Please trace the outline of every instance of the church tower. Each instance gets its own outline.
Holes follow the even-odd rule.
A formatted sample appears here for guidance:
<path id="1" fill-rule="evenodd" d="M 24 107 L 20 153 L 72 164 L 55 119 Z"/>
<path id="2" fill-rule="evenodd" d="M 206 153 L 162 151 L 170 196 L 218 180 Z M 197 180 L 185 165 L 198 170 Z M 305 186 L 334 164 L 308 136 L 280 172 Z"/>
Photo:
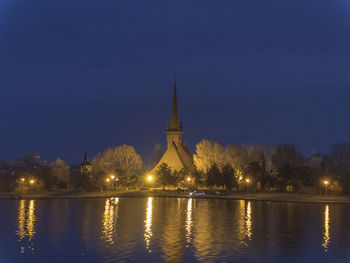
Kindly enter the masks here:
<path id="1" fill-rule="evenodd" d="M 87 176 L 91 178 L 92 174 L 91 175 L 92 170 L 92 166 L 88 158 L 88 153 L 86 149 L 85 151 L 83 161 L 80 166 L 80 173 L 83 175 Z"/>
<path id="2" fill-rule="evenodd" d="M 172 108 L 170 126 L 168 124 L 167 127 L 166 131 L 167 137 L 167 147 L 169 148 L 172 143 L 174 143 L 178 148 L 182 141 L 182 136 L 183 132 L 182 123 L 182 121 L 180 125 L 178 114 L 177 96 L 176 89 L 176 75 L 174 78 L 174 91 L 172 103 Z"/>
<path id="3" fill-rule="evenodd" d="M 186 172 L 190 172 L 194 171 L 193 159 L 191 154 L 187 148 L 182 142 L 183 129 L 182 124 L 179 120 L 178 111 L 177 97 L 176 82 L 176 76 L 174 79 L 174 86 L 172 102 L 172 107 L 170 125 L 167 123 L 166 133 L 167 137 L 167 149 L 161 159 L 156 166 L 152 169 L 151 173 L 153 174 L 157 173 L 159 166 L 164 163 L 170 167 L 172 171 L 181 171 L 183 168 Z"/>

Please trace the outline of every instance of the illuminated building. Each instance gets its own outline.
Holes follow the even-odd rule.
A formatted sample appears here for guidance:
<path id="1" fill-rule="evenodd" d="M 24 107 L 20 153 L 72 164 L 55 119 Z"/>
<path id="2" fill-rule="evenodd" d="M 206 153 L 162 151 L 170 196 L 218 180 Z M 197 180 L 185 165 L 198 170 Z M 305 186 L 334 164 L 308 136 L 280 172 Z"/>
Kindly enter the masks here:
<path id="1" fill-rule="evenodd" d="M 182 122 L 179 121 L 178 112 L 177 98 L 176 87 L 176 78 L 174 78 L 174 90 L 172 106 L 171 121 L 167 123 L 166 133 L 167 135 L 167 149 L 166 151 L 158 163 L 153 169 L 150 173 L 155 173 L 160 165 L 163 163 L 165 163 L 170 167 L 172 171 L 179 171 L 183 169 L 190 172 L 194 170 L 193 159 L 191 154 L 186 146 L 182 142 L 182 137 L 183 131 Z"/>

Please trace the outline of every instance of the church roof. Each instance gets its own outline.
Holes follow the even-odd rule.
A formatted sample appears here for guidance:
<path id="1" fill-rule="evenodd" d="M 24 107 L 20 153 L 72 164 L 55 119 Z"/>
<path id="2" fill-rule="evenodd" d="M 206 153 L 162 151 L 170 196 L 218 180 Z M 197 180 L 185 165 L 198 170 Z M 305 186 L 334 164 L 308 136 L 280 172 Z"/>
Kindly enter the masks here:
<path id="1" fill-rule="evenodd" d="M 185 145 L 181 144 L 180 143 L 178 148 L 175 144 L 176 143 L 172 143 L 168 149 L 166 151 L 156 166 L 152 169 L 151 173 L 156 173 L 159 166 L 163 163 L 165 163 L 170 167 L 172 171 L 179 171 L 183 169 L 193 173 L 194 167 L 192 159 L 192 156 Z"/>

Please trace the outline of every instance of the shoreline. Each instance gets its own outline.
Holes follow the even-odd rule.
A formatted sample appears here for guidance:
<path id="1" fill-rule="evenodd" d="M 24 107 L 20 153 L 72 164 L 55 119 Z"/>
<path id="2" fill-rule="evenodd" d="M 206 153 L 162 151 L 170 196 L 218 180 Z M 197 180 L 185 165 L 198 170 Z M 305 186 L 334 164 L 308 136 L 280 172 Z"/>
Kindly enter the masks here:
<path id="1" fill-rule="evenodd" d="M 206 199 L 229 200 L 265 201 L 266 202 L 276 202 L 322 204 L 350 204 L 350 196 L 328 196 L 327 198 L 324 196 L 308 194 L 274 193 L 252 193 L 250 194 L 236 193 L 225 195 L 206 194 L 204 197 L 191 197 L 187 194 L 180 194 L 176 191 L 168 190 L 162 190 L 158 191 L 154 190 L 148 191 L 140 191 L 136 190 L 134 191 L 128 190 L 130 191 L 118 191 L 107 193 L 109 192 L 75 193 L 63 193 L 30 194 L 20 195 L 12 194 L 0 195 L 0 200 L 10 200 L 33 199 L 37 200 L 64 199 L 89 199 L 121 197 L 122 198 L 140 197 L 175 198 L 185 198 Z"/>

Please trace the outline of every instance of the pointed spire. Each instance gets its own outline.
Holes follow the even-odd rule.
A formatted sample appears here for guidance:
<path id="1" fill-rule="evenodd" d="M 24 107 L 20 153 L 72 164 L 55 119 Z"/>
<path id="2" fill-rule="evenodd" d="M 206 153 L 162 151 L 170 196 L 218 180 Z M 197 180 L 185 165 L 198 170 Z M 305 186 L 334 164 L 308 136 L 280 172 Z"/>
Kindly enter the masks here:
<path id="1" fill-rule="evenodd" d="M 176 73 L 174 76 L 174 90 L 172 106 L 171 120 L 170 125 L 170 129 L 180 129 L 178 114 L 177 100 L 176 85 Z"/>
<path id="2" fill-rule="evenodd" d="M 84 158 L 82 164 L 89 165 L 90 163 L 88 157 L 88 153 L 87 149 L 85 149 L 84 156 Z"/>

